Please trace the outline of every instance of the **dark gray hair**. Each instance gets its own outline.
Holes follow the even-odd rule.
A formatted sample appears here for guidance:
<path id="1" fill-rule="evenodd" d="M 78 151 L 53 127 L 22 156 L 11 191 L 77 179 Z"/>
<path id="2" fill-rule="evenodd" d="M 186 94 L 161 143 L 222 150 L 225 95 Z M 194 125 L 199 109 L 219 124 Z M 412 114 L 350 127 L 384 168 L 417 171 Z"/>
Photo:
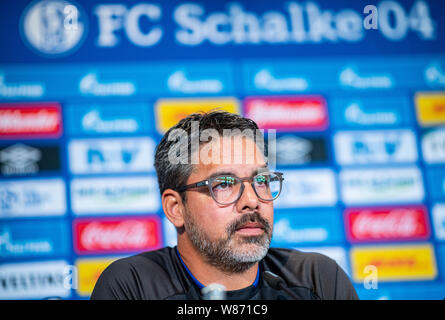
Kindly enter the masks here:
<path id="1" fill-rule="evenodd" d="M 224 136 L 224 130 L 239 130 L 242 132 L 247 129 L 253 132 L 258 132 L 258 125 L 252 120 L 233 113 L 222 111 L 213 111 L 205 113 L 204 112 L 192 114 L 181 120 L 167 131 L 156 148 L 154 165 L 156 170 L 161 196 L 166 189 L 171 189 L 175 190 L 185 185 L 194 167 L 191 160 L 191 154 L 196 150 L 192 150 L 192 134 L 198 134 L 192 132 L 192 123 L 196 121 L 199 125 L 199 137 L 203 130 L 212 129 L 216 130 L 220 136 Z M 171 152 L 171 148 L 178 144 L 179 139 L 172 139 L 171 134 L 175 138 L 174 132 L 179 129 L 187 133 L 187 141 L 182 143 L 187 143 L 188 157 L 185 162 L 179 163 L 171 163 L 169 156 L 169 152 Z M 199 146 L 209 142 L 207 141 L 200 141 L 198 136 Z M 185 194 L 183 191 L 182 197 L 185 202 Z M 264 153 L 267 153 L 266 148 L 263 148 Z M 254 139 L 256 142 L 257 135 Z"/>

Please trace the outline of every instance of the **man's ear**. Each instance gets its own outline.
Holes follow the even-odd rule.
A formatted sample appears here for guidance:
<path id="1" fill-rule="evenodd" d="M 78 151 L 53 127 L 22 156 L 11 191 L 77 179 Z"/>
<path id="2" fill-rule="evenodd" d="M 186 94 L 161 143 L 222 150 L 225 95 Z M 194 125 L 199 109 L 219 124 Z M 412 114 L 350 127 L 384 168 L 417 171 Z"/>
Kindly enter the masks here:
<path id="1" fill-rule="evenodd" d="M 177 228 L 183 227 L 184 223 L 184 212 L 185 210 L 181 195 L 178 192 L 171 189 L 166 189 L 162 195 L 162 204 L 163 210 L 168 220 Z"/>

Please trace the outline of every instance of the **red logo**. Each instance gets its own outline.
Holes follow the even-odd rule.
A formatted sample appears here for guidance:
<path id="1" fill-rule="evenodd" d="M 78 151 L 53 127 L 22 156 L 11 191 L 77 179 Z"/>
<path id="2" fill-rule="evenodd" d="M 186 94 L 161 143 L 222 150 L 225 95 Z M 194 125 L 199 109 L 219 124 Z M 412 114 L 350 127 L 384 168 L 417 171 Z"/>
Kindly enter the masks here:
<path id="1" fill-rule="evenodd" d="M 355 209 L 347 209 L 345 212 L 346 226 L 348 239 L 352 242 L 375 241 L 400 240 L 414 240 L 427 239 L 430 233 L 426 209 L 422 206 L 416 206 L 414 207 L 375 208 Z"/>
<path id="2" fill-rule="evenodd" d="M 323 130 L 327 128 L 328 124 L 328 117 L 325 99 L 321 96 L 296 96 L 292 97 L 250 97 L 245 99 L 244 104 L 246 117 L 250 118 L 256 122 L 260 128 L 267 129 L 275 129 L 281 131 L 302 131 Z"/>
<path id="3" fill-rule="evenodd" d="M 105 253 L 139 251 L 152 250 L 160 247 L 160 222 L 158 217 L 152 216 L 153 217 L 110 219 L 82 219 L 74 221 L 75 249 L 77 253 Z"/>
<path id="4" fill-rule="evenodd" d="M 35 103 L 31 104 L 0 104 L 0 136 L 3 138 L 15 138 L 23 136 L 29 139 L 28 135 L 34 138 L 49 137 L 60 137 L 62 130 L 62 124 L 61 109 L 59 103 Z"/>

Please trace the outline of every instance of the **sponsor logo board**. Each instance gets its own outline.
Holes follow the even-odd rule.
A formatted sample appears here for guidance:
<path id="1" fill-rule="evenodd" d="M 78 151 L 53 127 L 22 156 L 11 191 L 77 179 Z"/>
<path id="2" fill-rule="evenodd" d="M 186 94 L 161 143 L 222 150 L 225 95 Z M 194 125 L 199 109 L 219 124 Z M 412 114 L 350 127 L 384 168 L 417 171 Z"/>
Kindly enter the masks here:
<path id="1" fill-rule="evenodd" d="M 328 128 L 328 118 L 326 102 L 323 96 L 299 96 L 277 97 L 249 97 L 244 100 L 244 113 L 246 117 L 255 121 L 261 129 L 275 129 L 278 131 L 319 131 Z"/>
<path id="2" fill-rule="evenodd" d="M 437 129 L 433 129 L 425 132 L 422 136 L 421 146 L 424 160 L 428 164 L 432 164 L 445 163 L 445 128 L 439 128 Z"/>
<path id="3" fill-rule="evenodd" d="M 308 210 L 276 211 L 274 217 L 273 244 L 277 246 L 288 246 L 306 244 L 322 244 L 337 243 L 343 241 L 343 228 L 341 224 L 341 220 L 338 213 L 335 209 L 327 208 L 318 208 L 320 209 Z"/>
<path id="4" fill-rule="evenodd" d="M 69 246 L 68 239 L 66 235 L 69 230 L 66 221 L 57 220 L 59 221 L 5 221 L 0 224 L 0 260 L 14 258 L 37 257 L 60 255 L 64 255 L 69 253 Z"/>
<path id="5" fill-rule="evenodd" d="M 58 138 L 62 132 L 62 121 L 60 105 L 57 103 L 38 103 L 29 104 L 0 104 L 0 139 L 16 139 L 21 137 L 32 138 Z"/>
<path id="6" fill-rule="evenodd" d="M 159 191 L 157 185 L 157 179 L 153 176 L 139 176 L 135 177 L 115 177 L 93 178 L 79 178 L 71 180 L 71 203 L 73 212 L 78 215 L 94 213 L 107 214 L 120 213 L 118 212 L 129 213 L 140 213 L 155 212 L 160 208 Z"/>
<path id="7" fill-rule="evenodd" d="M 101 274 L 111 263 L 120 257 L 104 257 L 102 258 L 83 258 L 77 259 L 75 265 L 78 272 L 78 283 L 76 291 L 80 296 L 90 296 L 98 279 Z"/>
<path id="8" fill-rule="evenodd" d="M 435 233 L 436 238 L 439 240 L 445 240 L 445 203 L 439 203 L 435 205 L 434 205 L 432 209 L 432 213 L 433 225 Z"/>
<path id="9" fill-rule="evenodd" d="M 276 136 L 276 148 L 273 150 L 269 150 L 269 158 L 276 159 L 276 164 L 280 166 L 289 165 L 297 165 L 320 164 L 326 163 L 329 159 L 326 140 L 323 136 L 304 136 L 292 134 L 281 134 Z M 274 150 L 275 154 L 273 154 Z"/>
<path id="10" fill-rule="evenodd" d="M 284 181 L 282 191 L 278 199 L 274 203 L 274 208 L 305 207 L 313 206 L 317 207 L 334 206 L 337 202 L 337 195 L 334 172 L 329 169 L 306 169 L 304 170 L 283 170 L 285 180 Z"/>
<path id="11" fill-rule="evenodd" d="M 382 130 L 380 131 L 343 131 L 337 132 L 334 136 L 335 155 L 337 162 L 341 165 L 373 164 L 406 163 L 417 161 L 418 155 L 417 150 L 415 133 L 411 130 Z"/>
<path id="12" fill-rule="evenodd" d="M 7 176 L 12 176 L 33 175 L 41 173 L 48 173 L 59 172 L 61 168 L 60 149 L 58 145 L 41 145 L 17 143 L 10 145 L 0 145 L 0 175 Z"/>
<path id="13" fill-rule="evenodd" d="M 347 237 L 350 242 L 383 241 L 406 240 L 425 240 L 429 237 L 430 233 L 427 210 L 424 206 L 403 206 L 398 207 L 378 208 L 349 208 L 345 210 L 345 224 Z"/>
<path id="14" fill-rule="evenodd" d="M 407 125 L 411 125 L 412 120 L 408 111 L 411 103 L 407 98 L 395 97 L 386 97 L 384 98 L 372 97 L 365 98 L 343 99 L 332 99 L 332 110 L 339 110 L 331 114 L 333 124 L 339 128 L 356 128 L 387 127 L 391 127 Z"/>
<path id="15" fill-rule="evenodd" d="M 433 246 L 427 242 L 421 244 L 399 245 L 363 246 L 353 247 L 350 252 L 352 274 L 355 282 L 360 282 L 367 279 L 369 272 L 367 266 L 371 266 L 375 267 L 377 271 L 376 275 L 378 281 L 399 281 L 422 280 L 433 280 L 437 274 L 436 264 Z"/>
<path id="16" fill-rule="evenodd" d="M 136 138 L 116 138 L 94 139 L 82 139 L 70 141 L 68 148 L 70 169 L 72 173 L 77 174 L 106 173 L 136 172 L 145 172 L 153 170 L 154 149 L 155 145 L 153 139 L 146 137 L 138 137 Z"/>
<path id="17" fill-rule="evenodd" d="M 65 184 L 62 179 L 42 179 L 36 180 L 10 180 L 0 182 L 0 218 L 32 217 L 37 216 L 57 216 L 64 215 L 66 211 L 66 203 Z"/>
<path id="18" fill-rule="evenodd" d="M 418 92 L 415 96 L 415 103 L 417 114 L 417 119 L 420 125 L 426 127 L 428 126 L 441 125 L 445 124 L 445 92 Z"/>
<path id="19" fill-rule="evenodd" d="M 428 192 L 429 196 L 432 200 L 439 201 L 445 201 L 445 168 L 439 167 L 427 167 L 426 172 L 427 181 L 428 185 Z"/>
<path id="20" fill-rule="evenodd" d="M 163 99 L 159 99 L 156 103 L 155 108 L 156 112 L 155 112 L 157 128 L 160 133 L 164 133 L 182 119 L 187 116 L 193 113 L 202 111 L 207 112 L 216 109 L 233 113 L 240 113 L 239 103 L 236 98 L 226 97 L 228 98 L 213 98 L 193 99 L 185 98 Z"/>
<path id="21" fill-rule="evenodd" d="M 138 104 L 135 103 L 131 104 L 75 104 L 67 105 L 66 110 L 67 126 L 67 130 L 70 134 L 77 135 L 90 135 L 92 136 L 117 134 L 121 135 L 132 134 L 139 134 L 149 132 L 153 130 L 153 122 L 150 117 L 150 110 L 148 105 L 144 104 Z"/>
<path id="22" fill-rule="evenodd" d="M 341 170 L 339 176 L 342 200 L 346 205 L 393 203 L 412 203 L 421 202 L 424 198 L 424 190 L 422 176 L 420 170 L 416 167 L 394 168 L 364 169 L 345 169 Z"/>
<path id="23" fill-rule="evenodd" d="M 74 245 L 75 249 L 78 254 L 88 254 L 115 253 L 137 251 L 144 251 L 156 249 L 161 246 L 161 231 L 160 221 L 157 216 L 145 216 L 140 218 L 128 217 L 123 218 L 81 219 L 75 220 L 73 225 L 74 231 Z"/>
<path id="24" fill-rule="evenodd" d="M 66 261 L 60 260 L 52 261 L 25 263 L 11 263 L 0 265 L 0 299 L 39 299 L 53 297 L 67 298 L 72 294 L 67 279 L 69 267 Z"/>

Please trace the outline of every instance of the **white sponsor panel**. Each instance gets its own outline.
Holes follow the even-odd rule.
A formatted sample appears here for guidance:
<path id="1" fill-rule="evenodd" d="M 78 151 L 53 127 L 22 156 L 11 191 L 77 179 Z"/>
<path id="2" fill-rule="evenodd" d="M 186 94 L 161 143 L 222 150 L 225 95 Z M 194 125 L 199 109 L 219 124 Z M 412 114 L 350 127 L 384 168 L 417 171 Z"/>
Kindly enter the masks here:
<path id="1" fill-rule="evenodd" d="M 336 261 L 339 266 L 349 275 L 349 271 L 345 249 L 341 247 L 334 246 L 332 247 L 299 247 L 294 249 L 296 249 L 305 252 L 314 252 L 322 254 Z"/>
<path id="2" fill-rule="evenodd" d="M 122 212 L 135 213 L 142 212 L 146 213 L 158 210 L 160 206 L 159 193 L 157 185 L 157 179 L 153 176 L 137 177 L 115 177 L 93 178 L 83 178 L 73 179 L 71 183 L 71 200 L 73 212 L 78 215 L 92 213 L 118 213 Z"/>
<path id="3" fill-rule="evenodd" d="M 380 130 L 378 131 L 342 131 L 335 134 L 334 138 L 335 154 L 337 162 L 341 165 L 372 164 L 395 163 L 404 163 L 417 161 L 418 156 L 416 144 L 416 137 L 412 130 Z"/>
<path id="4" fill-rule="evenodd" d="M 145 137 L 139 137 L 137 138 L 118 138 L 90 139 L 72 140 L 69 144 L 69 157 L 70 169 L 73 174 L 105 173 L 136 172 L 153 171 L 153 164 L 155 143 L 151 138 Z"/>
<path id="5" fill-rule="evenodd" d="M 421 145 L 422 143 L 422 151 L 425 162 L 429 164 L 440 163 L 445 163 L 445 129 L 442 128 L 427 132 L 423 135 Z"/>
<path id="6" fill-rule="evenodd" d="M 341 188 L 341 193 L 343 202 L 348 205 L 398 203 L 416 203 L 421 202 L 424 198 L 424 189 L 421 172 L 417 167 L 408 167 L 404 168 L 357 169 L 345 169 L 341 171 L 339 175 Z"/>
<path id="7" fill-rule="evenodd" d="M 25 263 L 13 263 L 0 265 L 0 299 L 39 299 L 53 297 L 66 298 L 70 296 L 71 292 L 69 269 L 68 262 L 61 260 L 52 261 Z"/>
<path id="8" fill-rule="evenodd" d="M 66 201 L 65 184 L 62 179 L 41 179 L 37 180 L 10 180 L 0 182 L 0 218 L 30 217 L 31 216 L 57 216 L 64 215 L 66 211 Z"/>
<path id="9" fill-rule="evenodd" d="M 304 207 L 317 206 L 332 206 L 336 204 L 337 200 L 337 195 L 335 183 L 335 179 L 333 171 L 329 169 L 310 169 L 306 170 L 283 171 L 284 175 L 284 181 L 282 191 L 279 197 L 274 203 L 274 208 Z"/>
<path id="10" fill-rule="evenodd" d="M 434 229 L 436 238 L 440 240 L 445 240 L 445 203 L 441 203 L 435 205 L 432 210 L 433 224 Z"/>

